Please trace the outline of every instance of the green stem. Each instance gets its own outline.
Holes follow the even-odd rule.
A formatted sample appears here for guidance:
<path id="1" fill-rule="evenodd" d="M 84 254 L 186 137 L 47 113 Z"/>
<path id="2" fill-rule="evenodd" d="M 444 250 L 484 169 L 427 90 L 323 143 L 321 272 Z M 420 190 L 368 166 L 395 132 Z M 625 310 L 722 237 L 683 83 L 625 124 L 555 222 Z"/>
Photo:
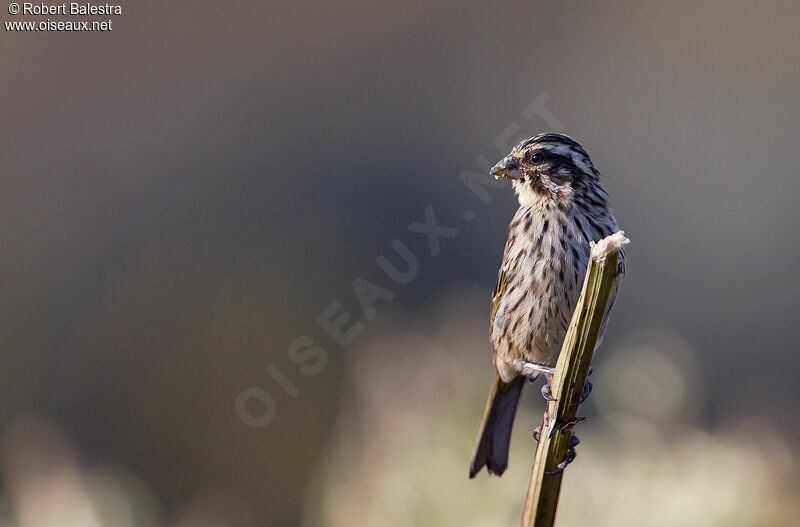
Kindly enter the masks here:
<path id="1" fill-rule="evenodd" d="M 548 402 L 534 459 L 521 523 L 522 527 L 552 527 L 554 523 L 563 473 L 547 474 L 557 470 L 557 466 L 567 454 L 572 434 L 572 425 L 550 434 L 557 423 L 572 423 L 576 420 L 578 405 L 572 405 L 580 400 L 587 379 L 592 357 L 617 273 L 617 266 L 621 246 L 629 241 L 621 231 L 593 245 L 583 288 L 563 344 L 551 383 L 551 394 L 557 400 Z"/>

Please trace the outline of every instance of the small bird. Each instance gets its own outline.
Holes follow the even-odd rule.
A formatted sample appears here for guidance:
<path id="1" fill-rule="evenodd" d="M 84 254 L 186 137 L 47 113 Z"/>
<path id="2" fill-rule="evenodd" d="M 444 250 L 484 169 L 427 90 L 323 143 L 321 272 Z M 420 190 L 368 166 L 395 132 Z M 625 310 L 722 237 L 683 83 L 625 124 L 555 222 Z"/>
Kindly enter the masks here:
<path id="1" fill-rule="evenodd" d="M 490 317 L 490 337 L 496 374 L 490 393 L 470 470 L 471 479 L 485 466 L 490 473 L 500 476 L 507 467 L 512 426 L 525 379 L 533 380 L 543 371 L 548 382 L 541 391 L 549 399 L 549 382 L 582 287 L 590 253 L 590 245 L 618 231 L 616 220 L 609 211 L 606 192 L 601 185 L 598 173 L 585 150 L 578 142 L 563 134 L 543 133 L 522 141 L 491 169 L 490 176 L 509 178 L 521 204 L 509 226 L 509 233 L 496 286 L 492 295 Z M 621 252 L 616 280 L 601 331 L 602 336 L 624 267 L 624 253 Z"/>

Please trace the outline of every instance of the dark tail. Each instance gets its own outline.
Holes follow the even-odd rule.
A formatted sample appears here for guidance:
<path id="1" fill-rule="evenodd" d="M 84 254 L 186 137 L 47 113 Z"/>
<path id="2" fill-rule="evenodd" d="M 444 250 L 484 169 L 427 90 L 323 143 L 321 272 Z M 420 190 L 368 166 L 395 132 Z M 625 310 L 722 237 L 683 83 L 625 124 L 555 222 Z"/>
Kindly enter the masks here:
<path id="1" fill-rule="evenodd" d="M 508 461 L 511 432 L 525 377 L 519 376 L 509 383 L 504 383 L 498 375 L 495 380 L 490 393 L 483 419 L 481 431 L 470 468 L 470 478 L 472 478 L 486 465 L 489 473 L 499 476 L 505 471 Z"/>

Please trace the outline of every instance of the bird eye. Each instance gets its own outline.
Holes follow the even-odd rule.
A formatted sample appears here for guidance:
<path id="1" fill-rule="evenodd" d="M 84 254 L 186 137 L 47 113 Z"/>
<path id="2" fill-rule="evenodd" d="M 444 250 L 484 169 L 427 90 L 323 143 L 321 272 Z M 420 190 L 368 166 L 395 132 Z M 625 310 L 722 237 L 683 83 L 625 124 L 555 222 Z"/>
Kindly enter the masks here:
<path id="1" fill-rule="evenodd" d="M 531 156 L 531 161 L 534 163 L 539 163 L 543 161 L 543 155 L 540 153 L 536 153 Z"/>

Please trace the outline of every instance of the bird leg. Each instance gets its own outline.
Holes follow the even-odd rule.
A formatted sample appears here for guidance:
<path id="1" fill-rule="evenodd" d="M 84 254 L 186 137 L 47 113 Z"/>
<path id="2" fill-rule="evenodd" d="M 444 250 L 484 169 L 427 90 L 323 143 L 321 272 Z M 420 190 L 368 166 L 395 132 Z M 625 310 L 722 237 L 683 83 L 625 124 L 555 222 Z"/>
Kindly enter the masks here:
<path id="1" fill-rule="evenodd" d="M 535 378 L 538 374 L 543 373 L 549 376 L 553 375 L 555 371 L 555 368 L 521 360 L 514 361 L 514 365 L 519 372 L 526 376 Z"/>
<path id="2" fill-rule="evenodd" d="M 555 371 L 555 367 L 546 366 L 535 363 L 519 360 L 515 361 L 515 365 L 518 371 L 533 381 L 538 378 L 540 374 L 544 373 L 547 379 L 551 379 Z M 547 382 L 542 388 L 542 394 L 545 399 L 549 401 L 553 401 L 555 400 L 550 393 L 550 382 Z"/>
<path id="3" fill-rule="evenodd" d="M 555 475 L 561 473 L 567 466 L 570 463 L 577 457 L 576 448 L 580 443 L 578 436 L 573 433 L 571 437 L 567 453 L 565 457 L 557 466 L 556 470 L 550 472 L 546 472 L 547 475 Z"/>

